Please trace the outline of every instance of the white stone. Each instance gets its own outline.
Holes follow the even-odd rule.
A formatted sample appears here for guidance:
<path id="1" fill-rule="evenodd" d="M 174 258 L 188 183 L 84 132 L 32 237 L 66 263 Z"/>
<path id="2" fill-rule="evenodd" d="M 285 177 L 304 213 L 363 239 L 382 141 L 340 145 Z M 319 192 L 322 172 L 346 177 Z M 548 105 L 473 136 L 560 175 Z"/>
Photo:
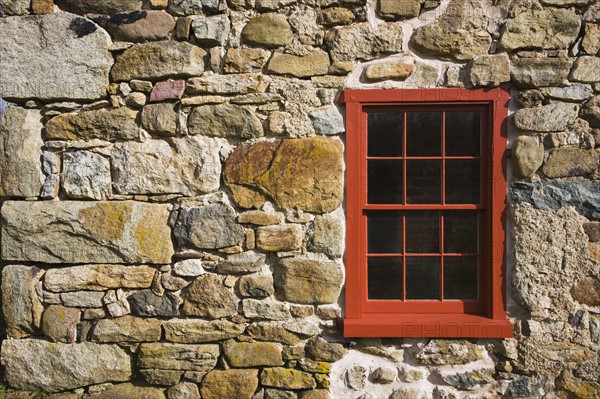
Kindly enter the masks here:
<path id="1" fill-rule="evenodd" d="M 110 164 L 107 158 L 99 154 L 88 151 L 77 151 L 75 152 L 68 152 L 63 155 L 63 189 L 68 197 L 78 199 L 90 199 L 101 200 L 105 199 L 111 195 L 111 181 Z"/>
<path id="2" fill-rule="evenodd" d="M 188 259 L 175 263 L 173 269 L 173 273 L 178 276 L 189 277 L 195 277 L 205 273 L 203 266 L 202 268 L 202 263 L 200 259 Z"/>
<path id="3" fill-rule="evenodd" d="M 342 133 L 345 131 L 344 119 L 338 108 L 335 106 L 329 106 L 312 111 L 309 116 L 312 121 L 313 126 L 317 134 L 326 135 L 334 135 Z"/>
<path id="4" fill-rule="evenodd" d="M 195 37 L 200 45 L 212 47 L 217 46 L 223 46 L 226 44 L 230 29 L 230 21 L 227 15 L 217 15 L 215 16 L 206 16 L 194 17 L 191 24 Z"/>

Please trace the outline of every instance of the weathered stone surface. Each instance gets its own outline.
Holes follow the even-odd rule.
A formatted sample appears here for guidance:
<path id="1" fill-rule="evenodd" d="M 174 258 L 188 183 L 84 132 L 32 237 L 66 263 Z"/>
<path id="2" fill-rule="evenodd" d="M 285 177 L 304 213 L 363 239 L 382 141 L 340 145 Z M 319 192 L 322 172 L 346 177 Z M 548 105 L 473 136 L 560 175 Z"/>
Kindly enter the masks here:
<path id="1" fill-rule="evenodd" d="M 2 343 L 2 364 L 5 368 L 6 372 L 5 376 L 8 383 L 13 389 L 32 390 L 38 389 L 48 392 L 56 392 L 112 381 L 127 381 L 132 377 L 131 359 L 126 350 L 120 348 L 116 345 L 105 345 L 93 343 L 63 344 L 31 339 L 7 340 Z"/>
<path id="2" fill-rule="evenodd" d="M 151 89 L 150 102 L 157 102 L 167 100 L 177 100 L 181 98 L 185 92 L 186 84 L 186 80 L 177 80 L 173 81 L 166 81 L 156 82 Z"/>
<path id="3" fill-rule="evenodd" d="M 60 294 L 60 300 L 64 306 L 70 307 L 91 308 L 101 308 L 103 304 L 102 300 L 105 292 L 89 291 L 75 291 L 73 292 L 65 292 Z"/>
<path id="4" fill-rule="evenodd" d="M 588 236 L 590 242 L 600 242 L 600 222 L 587 222 L 589 223 L 584 223 L 582 227 Z"/>
<path id="5" fill-rule="evenodd" d="M 262 366 L 283 366 L 284 363 L 281 354 L 281 350 L 276 344 L 264 342 L 251 343 L 247 342 L 237 342 L 232 340 L 224 343 L 223 347 L 224 353 L 230 365 L 237 368 L 244 368 Z"/>
<path id="6" fill-rule="evenodd" d="M 600 154 L 595 150 L 587 150 L 574 147 L 560 147 L 552 150 L 542 170 L 547 177 L 552 178 L 587 175 L 593 172 L 598 168 L 600 161 Z"/>
<path id="7" fill-rule="evenodd" d="M 82 15 L 85 14 L 103 14 L 108 15 L 125 12 L 140 10 L 142 7 L 143 0 L 110 0 L 99 2 L 96 0 L 55 0 L 56 4 L 62 9 L 73 13 Z"/>
<path id="8" fill-rule="evenodd" d="M 81 314 L 80 310 L 75 308 L 69 308 L 58 305 L 50 305 L 44 312 L 42 318 L 42 329 L 45 336 L 56 342 L 74 343 L 77 338 L 77 326 L 80 320 Z"/>
<path id="9" fill-rule="evenodd" d="M 168 38 L 175 27 L 175 21 L 173 17 L 164 11 L 152 10 L 146 10 L 142 11 L 136 11 L 128 13 L 121 13 L 112 15 L 105 27 L 114 39 L 127 42 L 138 42 L 164 40 Z"/>
<path id="10" fill-rule="evenodd" d="M 239 279 L 238 286 L 240 294 L 244 297 L 263 298 L 271 295 L 274 293 L 273 278 L 271 274 L 254 274 L 247 276 L 243 276 Z"/>
<path id="11" fill-rule="evenodd" d="M 502 83 L 510 81 L 511 77 L 509 72 L 510 68 L 510 61 L 508 55 L 504 54 L 498 54 L 496 55 L 484 55 L 476 57 L 468 66 L 469 78 L 470 83 L 475 87 L 481 87 L 498 86 Z"/>
<path id="12" fill-rule="evenodd" d="M 310 247 L 313 251 L 323 253 L 330 257 L 340 257 L 343 255 L 344 243 L 344 227 L 345 225 L 343 215 L 332 213 L 334 214 L 320 215 L 315 218 L 312 228 Z"/>
<path id="13" fill-rule="evenodd" d="M 191 95 L 206 94 L 244 94 L 261 92 L 265 91 L 270 81 L 267 76 L 256 74 L 243 74 L 241 75 L 210 75 L 189 79 L 187 83 L 186 93 Z"/>
<path id="14" fill-rule="evenodd" d="M 205 321 L 203 320 L 179 320 L 175 319 L 163 323 L 166 339 L 169 341 L 177 343 L 201 343 L 215 341 L 219 341 L 234 338 L 242 334 L 246 328 L 246 324 L 239 324 L 224 320 Z"/>
<path id="15" fill-rule="evenodd" d="M 92 340 L 99 342 L 112 342 L 116 343 L 133 342 L 152 342 L 161 340 L 161 327 L 162 321 L 157 319 L 140 318 L 128 316 L 112 319 L 103 319 L 98 321 L 95 326 L 92 333 Z"/>
<path id="16" fill-rule="evenodd" d="M 494 369 L 476 369 L 476 370 L 459 373 L 447 374 L 442 374 L 441 377 L 444 382 L 460 390 L 472 390 L 486 385 L 494 381 Z"/>
<path id="17" fill-rule="evenodd" d="M 171 240 L 171 231 L 167 224 L 169 213 L 169 205 L 149 204 L 130 201 L 116 202 L 96 202 L 92 203 L 64 201 L 58 202 L 16 202 L 6 201 L 2 208 L 2 257 L 6 260 L 13 260 L 52 263 L 88 263 L 92 261 L 98 263 L 169 263 L 174 252 Z"/>
<path id="18" fill-rule="evenodd" d="M 544 160 L 544 148 L 535 138 L 528 136 L 520 136 L 515 139 L 512 148 L 512 153 L 511 158 L 514 172 L 517 176 L 526 178 L 532 176 L 541 166 Z"/>
<path id="19" fill-rule="evenodd" d="M 600 51 L 600 24 L 587 22 L 585 25 L 585 35 L 582 41 L 582 47 L 585 52 L 590 55 L 597 55 Z"/>
<path id="20" fill-rule="evenodd" d="M 293 39 L 293 35 L 289 24 L 284 15 L 273 13 L 268 13 L 259 15 L 251 19 L 242 31 L 242 38 L 247 44 L 268 48 L 275 48 L 291 44 Z"/>
<path id="21" fill-rule="evenodd" d="M 111 73 L 112 79 L 116 81 L 127 81 L 135 79 L 157 80 L 172 77 L 186 77 L 200 75 L 204 72 L 204 66 L 203 57 L 207 54 L 203 49 L 186 42 L 164 41 L 134 45 L 117 58 Z"/>
<path id="22" fill-rule="evenodd" d="M 322 108 L 311 111 L 309 117 L 311 120 L 316 133 L 322 135 L 336 135 L 345 132 L 345 128 L 344 119 L 338 108 L 335 105 Z"/>
<path id="23" fill-rule="evenodd" d="M 253 369 L 239 370 L 230 369 L 222 371 L 214 370 L 208 373 L 202 382 L 200 391 L 203 399 L 221 399 L 225 398 L 234 399 L 251 399 L 253 396 L 258 386 L 258 370 Z"/>
<path id="24" fill-rule="evenodd" d="M 430 365 L 441 365 L 452 364 L 450 365 L 464 364 L 483 359 L 483 349 L 475 344 L 465 340 L 433 340 L 426 345 L 416 354 L 416 358 L 421 364 Z"/>
<path id="25" fill-rule="evenodd" d="M 227 2 L 224 0 L 169 0 L 169 11 L 177 15 L 185 15 L 202 14 L 204 11 L 210 14 L 217 13 L 221 13 L 227 9 Z"/>
<path id="26" fill-rule="evenodd" d="M 204 268 L 203 268 L 201 260 L 197 259 L 188 259 L 175 263 L 173 267 L 173 273 L 178 276 L 189 277 L 196 277 L 204 273 Z"/>
<path id="27" fill-rule="evenodd" d="M 0 53 L 4 55 L 0 61 L 0 97 L 5 98 L 25 99 L 34 98 L 45 100 L 60 99 L 83 100 L 96 100 L 105 96 L 108 83 L 108 74 L 113 61 L 108 50 L 111 41 L 109 35 L 88 19 L 64 13 L 35 16 L 27 16 L 20 18 L 1 18 L 0 23 Z"/>
<path id="28" fill-rule="evenodd" d="M 289 309 L 289 305 L 284 303 L 275 301 L 271 299 L 258 300 L 254 299 L 244 299 L 242 302 L 242 307 L 244 315 L 248 318 L 253 318 L 275 320 L 285 320 L 291 317 Z"/>
<path id="29" fill-rule="evenodd" d="M 259 72 L 265 64 L 269 56 L 269 52 L 261 49 L 243 48 L 231 48 L 227 50 L 224 62 L 224 71 L 227 73 L 238 73 Z"/>
<path id="30" fill-rule="evenodd" d="M 334 210 L 341 204 L 342 192 L 342 150 L 340 141 L 323 138 L 308 138 L 306 139 L 293 139 L 274 142 L 263 142 L 252 145 L 239 146 L 230 156 L 226 164 L 224 175 L 225 184 L 232 190 L 234 199 L 239 206 L 246 208 L 259 208 L 267 199 L 265 192 L 270 195 L 277 206 L 287 208 L 296 208 L 300 210 L 320 213 Z"/>
<path id="31" fill-rule="evenodd" d="M 184 371 L 173 370 L 151 369 L 141 369 L 139 373 L 147 383 L 151 385 L 168 386 L 173 385 L 179 383 L 181 377 L 184 373 Z M 201 374 L 205 374 L 205 372 L 197 372 Z"/>
<path id="32" fill-rule="evenodd" d="M 555 86 L 562 85 L 568 78 L 573 62 L 566 58 L 520 58 L 512 61 L 510 72 L 512 80 L 517 86 L 522 87 Z"/>
<path id="33" fill-rule="evenodd" d="M 367 370 L 364 366 L 356 365 L 346 371 L 346 375 L 345 377 L 347 385 L 351 388 L 355 390 L 360 390 L 364 389 L 367 377 Z"/>
<path id="34" fill-rule="evenodd" d="M 265 263 L 266 255 L 251 251 L 247 251 L 227 256 L 227 259 L 218 263 L 214 270 L 215 272 L 225 274 L 236 274 L 234 275 L 253 273 L 262 270 Z"/>
<path id="35" fill-rule="evenodd" d="M 229 206 L 225 204 L 212 204 L 208 205 L 181 209 L 174 228 L 174 235 L 179 246 L 187 248 L 210 249 L 215 249 L 227 247 L 240 244 L 244 237 L 244 231 L 243 227 L 235 222 L 235 211 Z"/>
<path id="36" fill-rule="evenodd" d="M 508 20 L 505 26 L 499 42 L 500 47 L 507 51 L 512 51 L 522 49 L 567 49 L 575 40 L 579 33 L 581 25 L 581 20 L 573 11 L 564 9 L 545 8 L 541 10 L 535 10 L 531 9 L 518 12 L 513 19 Z"/>
<path id="37" fill-rule="evenodd" d="M 439 59 L 462 62 L 472 60 L 475 56 L 487 53 L 492 40 L 487 30 L 487 19 L 484 14 L 482 6 L 478 0 L 451 0 L 444 14 L 431 23 L 416 29 L 411 39 L 411 44 L 414 50 L 425 55 L 435 57 Z"/>
<path id="38" fill-rule="evenodd" d="M 355 20 L 355 16 L 353 12 L 347 8 L 339 7 L 330 7 L 322 10 L 320 16 L 320 20 L 321 24 L 328 27 L 340 25 L 349 25 Z"/>
<path id="39" fill-rule="evenodd" d="M 363 76 L 366 82 L 378 82 L 388 80 L 404 81 L 413 73 L 414 65 L 401 62 L 382 62 L 369 65 L 365 68 Z"/>
<path id="40" fill-rule="evenodd" d="M 142 126 L 147 132 L 161 136 L 175 136 L 177 132 L 177 117 L 178 115 L 173 104 L 167 103 L 161 103 L 157 104 L 151 104 L 144 106 L 141 116 L 141 122 Z"/>
<path id="41" fill-rule="evenodd" d="M 68 140 L 84 140 L 99 139 L 107 141 L 126 140 L 134 140 L 139 138 L 139 130 L 135 122 L 137 113 L 124 107 L 107 110 L 95 110 L 69 114 L 63 114 L 50 120 L 46 126 L 45 139 Z"/>
<path id="42" fill-rule="evenodd" d="M 21 108 L 14 106 L 9 106 L 0 111 L 0 196 L 32 197 L 40 195 L 41 190 L 44 179 L 41 168 L 41 162 L 43 142 L 41 135 L 42 126 L 40 111 Z"/>
<path id="43" fill-rule="evenodd" d="M 268 388 L 264 390 L 264 398 L 267 399 L 298 399 L 298 395 L 295 391 L 276 389 L 272 388 Z"/>
<path id="44" fill-rule="evenodd" d="M 582 56 L 577 59 L 573 65 L 573 69 L 571 71 L 570 78 L 573 80 L 582 82 L 587 83 L 591 83 L 600 82 L 600 58 L 592 56 Z"/>
<path id="45" fill-rule="evenodd" d="M 578 108 L 576 105 L 556 102 L 539 107 L 521 109 L 514 114 L 514 120 L 515 126 L 519 129 L 527 131 L 554 132 L 565 130 L 567 126 L 574 122 L 577 115 Z"/>
<path id="46" fill-rule="evenodd" d="M 169 399 L 200 399 L 200 395 L 198 385 L 194 383 L 190 382 L 182 382 L 174 386 L 173 386 L 166 391 L 167 397 Z"/>
<path id="47" fill-rule="evenodd" d="M 303 239 L 303 231 L 302 226 L 295 224 L 286 224 L 284 225 L 262 226 L 257 229 L 256 244 L 259 249 L 269 252 L 290 251 L 298 249 L 301 247 Z"/>
<path id="48" fill-rule="evenodd" d="M 168 343 L 144 343 L 140 345 L 138 359 L 138 367 L 149 369 L 174 370 L 188 370 L 206 372 L 211 370 L 215 367 L 219 354 L 219 346 L 210 344 L 203 345 L 170 344 Z"/>
<path id="49" fill-rule="evenodd" d="M 284 215 L 279 212 L 267 212 L 259 210 L 253 210 L 242 213 L 238 216 L 238 223 L 246 223 L 258 225 L 262 226 L 273 225 L 283 223 L 284 219 Z"/>
<path id="50" fill-rule="evenodd" d="M 2 275 L 2 309 L 5 323 L 7 337 L 15 339 L 24 338 L 34 333 L 34 327 L 40 327 L 40 319 L 44 308 L 36 292 L 35 286 L 37 285 L 44 273 L 44 271 L 36 267 L 31 266 L 11 265 L 3 266 Z"/>
<path id="51" fill-rule="evenodd" d="M 131 309 L 132 314 L 139 316 L 153 316 L 166 317 L 177 316 L 180 314 L 179 307 L 182 303 L 181 299 L 177 294 L 169 292 L 162 295 L 157 295 L 151 289 L 147 289 L 132 294 L 128 296 L 127 300 Z"/>
<path id="52" fill-rule="evenodd" d="M 77 199 L 88 199 L 103 200 L 111 195 L 111 181 L 110 164 L 107 158 L 90 151 L 78 151 L 74 152 L 66 152 L 63 156 L 63 180 L 62 185 L 67 197 Z"/>
<path id="53" fill-rule="evenodd" d="M 547 87 L 541 89 L 542 94 L 547 97 L 567 101 L 583 101 L 589 98 L 593 93 L 591 85 L 585 84 L 573 84 L 572 86 L 562 87 Z"/>
<path id="54" fill-rule="evenodd" d="M 48 270 L 44 279 L 44 287 L 53 292 L 65 292 L 86 290 L 93 291 L 103 291 L 108 289 L 125 288 L 147 288 L 151 286 L 156 269 L 148 266 L 99 265 L 87 265 L 85 266 L 77 266 Z"/>
<path id="55" fill-rule="evenodd" d="M 378 12 L 381 18 L 388 20 L 411 18 L 419 16 L 421 7 L 423 0 L 410 0 L 406 1 L 388 0 L 378 0 L 377 4 L 378 6 Z"/>
<path id="56" fill-rule="evenodd" d="M 593 97 L 585 103 L 580 112 L 580 117 L 588 121 L 590 126 L 596 128 L 600 128 L 600 95 L 598 95 Z"/>
<path id="57" fill-rule="evenodd" d="M 343 280 L 343 273 L 340 265 L 334 262 L 325 262 L 311 259 L 293 258 L 285 258 L 280 261 L 275 269 L 275 285 L 277 293 L 283 300 L 298 303 L 311 304 L 315 303 L 318 304 L 331 303 L 335 302 L 338 298 Z"/>
<path id="58" fill-rule="evenodd" d="M 267 66 L 267 71 L 272 74 L 283 75 L 287 75 L 295 77 L 302 78 L 327 74 L 330 64 L 328 53 L 318 49 L 301 56 L 277 52 L 273 55 Z"/>
<path id="59" fill-rule="evenodd" d="M 165 397 L 162 388 L 137 386 L 130 383 L 124 383 L 111 386 L 107 389 L 101 392 L 87 396 L 87 398 L 94 399 L 122 399 L 126 398 L 147 399 L 164 399 Z"/>
<path id="60" fill-rule="evenodd" d="M 31 0 L 4 0 L 2 3 L 3 13 L 10 16 L 17 15 L 25 15 L 29 13 L 29 11 Z"/>
<path id="61" fill-rule="evenodd" d="M 312 375 L 312 374 L 297 370 L 280 367 L 274 367 L 272 368 L 265 368 L 261 373 L 261 381 L 262 385 L 288 389 L 312 389 L 316 388 L 316 383 Z"/>
<path id="62" fill-rule="evenodd" d="M 230 21 L 227 15 L 206 16 L 199 16 L 193 17 L 191 26 L 195 37 L 198 43 L 203 47 L 207 47 L 222 46 L 226 44 L 230 29 Z"/>
<path id="63" fill-rule="evenodd" d="M 315 360 L 320 361 L 331 362 L 335 362 L 341 359 L 347 352 L 346 348 L 342 345 L 337 343 L 331 343 L 319 337 L 315 337 L 308 341 L 306 348 L 306 352 L 309 357 Z"/>
<path id="64" fill-rule="evenodd" d="M 336 27 L 327 34 L 325 38 L 325 42 L 330 52 L 331 57 L 333 61 L 344 61 L 367 60 L 373 59 L 383 54 L 397 53 L 402 51 L 402 30 L 400 26 L 394 23 L 382 23 L 377 28 L 373 28 L 369 23 L 359 23 L 344 27 Z"/>
<path id="65" fill-rule="evenodd" d="M 524 202 L 532 204 L 534 208 L 543 210 L 556 209 L 572 206 L 585 217 L 596 219 L 600 219 L 600 199 L 596 194 L 600 188 L 600 182 L 595 180 L 582 180 L 576 181 L 554 180 L 545 179 L 540 182 L 530 183 L 513 183 L 511 186 L 511 196 L 514 201 L 519 202 Z"/>
<path id="66" fill-rule="evenodd" d="M 235 137 L 247 139 L 264 136 L 262 124 L 255 114 L 247 109 L 240 106 L 227 104 L 219 104 L 217 105 L 206 105 L 194 108 L 188 119 L 188 127 L 189 133 L 193 135 L 200 134 L 215 137 Z"/>
<path id="67" fill-rule="evenodd" d="M 247 332 L 253 339 L 261 341 L 270 341 L 279 342 L 288 345 L 294 345 L 300 342 L 300 338 L 295 334 L 285 329 L 282 322 L 259 322 L 250 324 L 247 328 Z"/>
<path id="68" fill-rule="evenodd" d="M 239 300 L 232 291 L 223 285 L 220 277 L 212 274 L 204 274 L 196 279 L 190 287 L 184 299 L 183 310 L 185 315 L 192 316 L 198 316 L 212 318 L 219 318 L 231 316 L 237 313 L 237 309 Z"/>
<path id="69" fill-rule="evenodd" d="M 575 284 L 571 289 L 570 293 L 574 300 L 583 304 L 591 306 L 600 306 L 600 279 L 590 277 L 586 277 L 580 281 Z"/>
<path id="70" fill-rule="evenodd" d="M 594 399 L 600 397 L 600 384 L 596 382 L 590 382 L 574 378 L 571 370 L 564 370 L 559 379 L 559 386 L 561 390 L 569 396 L 573 397 Z"/>
<path id="71" fill-rule="evenodd" d="M 398 372 L 395 368 L 383 367 L 379 367 L 371 373 L 369 378 L 371 382 L 378 384 L 388 384 L 392 383 L 396 380 L 398 376 Z"/>
<path id="72" fill-rule="evenodd" d="M 227 144 L 224 140 L 199 136 L 178 138 L 171 138 L 172 145 L 163 140 L 148 140 L 144 143 L 126 142 L 116 144 L 111 153 L 113 181 L 115 191 L 121 194 L 172 194 L 176 193 L 190 196 L 215 191 L 219 188 L 220 182 L 221 163 L 219 155 L 221 148 Z"/>

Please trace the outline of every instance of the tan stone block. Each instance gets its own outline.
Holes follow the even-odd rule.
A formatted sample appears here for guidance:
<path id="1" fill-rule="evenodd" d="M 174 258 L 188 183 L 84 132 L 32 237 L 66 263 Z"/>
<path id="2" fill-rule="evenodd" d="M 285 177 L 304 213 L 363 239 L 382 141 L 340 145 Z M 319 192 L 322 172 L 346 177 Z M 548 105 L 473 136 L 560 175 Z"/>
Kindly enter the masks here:
<path id="1" fill-rule="evenodd" d="M 302 246 L 303 236 L 303 230 L 301 226 L 297 224 L 290 224 L 288 225 L 281 225 L 265 226 L 257 228 L 257 238 L 256 243 L 258 248 L 264 251 L 276 252 L 296 250 Z"/>

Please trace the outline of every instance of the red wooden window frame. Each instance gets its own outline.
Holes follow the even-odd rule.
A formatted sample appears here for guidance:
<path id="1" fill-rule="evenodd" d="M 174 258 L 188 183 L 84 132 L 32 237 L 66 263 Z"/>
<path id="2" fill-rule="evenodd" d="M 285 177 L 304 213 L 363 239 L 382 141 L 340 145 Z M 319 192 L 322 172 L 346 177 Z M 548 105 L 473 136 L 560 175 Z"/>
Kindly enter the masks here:
<path id="1" fill-rule="evenodd" d="M 504 259 L 505 233 L 503 221 L 506 201 L 505 154 L 507 144 L 506 125 L 509 95 L 504 89 L 496 88 L 487 90 L 449 89 L 353 90 L 346 90 L 340 100 L 346 105 L 346 201 L 347 227 L 346 274 L 346 311 L 341 323 L 345 337 L 470 337 L 493 338 L 513 337 L 512 324 L 507 320 L 504 303 Z M 470 109 L 475 106 L 482 111 L 481 175 L 480 206 L 418 205 L 412 209 L 482 209 L 482 215 L 480 240 L 482 249 L 479 270 L 479 299 L 475 301 L 396 301 L 367 299 L 367 267 L 366 210 L 404 210 L 411 209 L 411 205 L 367 204 L 367 110 L 388 110 L 393 107 L 404 108 L 417 106 L 419 110 Z"/>

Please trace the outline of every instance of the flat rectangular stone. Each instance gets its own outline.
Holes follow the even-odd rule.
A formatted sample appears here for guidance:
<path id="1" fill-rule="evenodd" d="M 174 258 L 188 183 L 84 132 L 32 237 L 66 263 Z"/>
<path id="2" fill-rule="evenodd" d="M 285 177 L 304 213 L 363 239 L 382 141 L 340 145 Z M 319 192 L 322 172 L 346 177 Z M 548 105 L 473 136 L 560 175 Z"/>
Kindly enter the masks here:
<path id="1" fill-rule="evenodd" d="M 140 345 L 138 361 L 138 367 L 146 369 L 179 370 L 188 370 L 204 372 L 212 370 L 216 365 L 220 353 L 218 344 L 202 345 L 170 344 L 160 343 L 148 343 Z"/>
<path id="2" fill-rule="evenodd" d="M 1 211 L 2 232 L 1 245 L 2 259 L 7 260 L 53 263 L 170 263 L 174 252 L 171 240 L 171 231 L 167 223 L 170 214 L 168 205 L 143 203 L 130 201 L 108 202 L 80 202 L 72 201 L 50 202 L 22 202 L 8 201 L 3 204 Z"/>
<path id="3" fill-rule="evenodd" d="M 167 100 L 176 100 L 181 98 L 185 90 L 186 84 L 184 80 L 178 80 L 172 81 L 157 82 L 154 86 L 151 93 L 150 98 L 150 102 L 155 102 Z"/>
<path id="4" fill-rule="evenodd" d="M 44 287 L 48 290 L 54 292 L 95 291 L 102 291 L 121 288 L 139 289 L 150 288 L 157 269 L 147 266 L 102 265 L 86 265 L 52 269 L 48 270 L 44 279 Z M 61 295 L 63 302 L 65 298 Z"/>

